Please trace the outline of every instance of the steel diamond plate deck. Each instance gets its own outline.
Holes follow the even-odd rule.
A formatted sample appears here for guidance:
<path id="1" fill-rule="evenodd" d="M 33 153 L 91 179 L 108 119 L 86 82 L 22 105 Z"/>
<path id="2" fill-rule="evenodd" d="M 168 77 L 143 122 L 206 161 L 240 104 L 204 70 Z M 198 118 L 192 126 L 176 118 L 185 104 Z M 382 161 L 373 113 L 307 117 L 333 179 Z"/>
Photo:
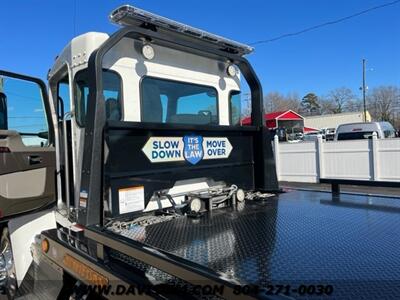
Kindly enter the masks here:
<path id="1" fill-rule="evenodd" d="M 216 211 L 199 219 L 193 219 L 184 217 L 134 230 L 122 231 L 122 235 L 174 254 L 223 273 L 243 284 L 254 284 L 265 287 L 270 283 L 297 286 L 303 284 L 330 284 L 335 288 L 331 299 L 344 298 L 396 298 L 400 293 L 400 198 L 382 198 L 342 194 L 341 199 L 332 200 L 330 193 L 292 191 L 263 202 L 247 202 L 241 210 L 224 210 Z"/>

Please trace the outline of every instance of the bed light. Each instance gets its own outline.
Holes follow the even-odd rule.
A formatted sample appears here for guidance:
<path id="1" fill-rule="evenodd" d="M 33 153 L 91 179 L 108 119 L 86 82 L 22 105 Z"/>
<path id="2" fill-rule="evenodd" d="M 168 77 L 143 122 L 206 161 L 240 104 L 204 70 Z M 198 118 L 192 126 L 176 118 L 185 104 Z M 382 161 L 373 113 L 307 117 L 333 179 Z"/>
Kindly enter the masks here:
<path id="1" fill-rule="evenodd" d="M 227 74 L 232 77 L 236 76 L 237 72 L 236 67 L 234 65 L 230 64 L 227 68 Z"/>
<path id="2" fill-rule="evenodd" d="M 201 201 L 200 199 L 195 197 L 191 199 L 189 204 L 190 210 L 191 212 L 195 212 L 198 213 L 201 209 Z"/>
<path id="3" fill-rule="evenodd" d="M 150 45 L 149 44 L 145 44 L 142 48 L 142 53 L 145 58 L 149 60 L 152 60 L 154 58 L 155 54 L 154 48 Z"/>
<path id="4" fill-rule="evenodd" d="M 243 202 L 245 199 L 245 194 L 243 190 L 242 189 L 238 189 L 236 192 L 236 198 L 239 202 Z"/>

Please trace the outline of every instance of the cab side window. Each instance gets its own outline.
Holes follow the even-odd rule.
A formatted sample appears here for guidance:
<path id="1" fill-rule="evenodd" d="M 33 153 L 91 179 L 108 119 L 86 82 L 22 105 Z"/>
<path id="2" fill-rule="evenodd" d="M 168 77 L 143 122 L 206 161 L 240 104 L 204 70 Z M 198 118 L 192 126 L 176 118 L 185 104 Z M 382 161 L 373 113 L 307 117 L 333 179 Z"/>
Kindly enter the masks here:
<path id="1" fill-rule="evenodd" d="M 103 93 L 105 101 L 106 118 L 109 120 L 122 120 L 122 109 L 121 105 L 122 101 L 122 80 L 118 73 L 110 70 L 103 70 Z M 87 105 L 89 94 L 89 86 L 87 70 L 82 70 L 75 75 L 75 107 L 76 119 L 79 126 L 84 127 L 86 122 Z"/>
<path id="2" fill-rule="evenodd" d="M 61 119 L 63 119 L 65 114 L 66 113 L 70 112 L 70 102 L 71 104 L 70 97 L 70 93 L 69 89 L 70 87 L 69 82 L 68 75 L 59 81 L 57 88 L 58 114 Z"/>
<path id="3" fill-rule="evenodd" d="M 230 112 L 230 125 L 241 125 L 241 92 L 239 91 L 231 91 L 230 94 L 229 98 L 229 102 L 230 108 L 229 106 Z"/>
<path id="4" fill-rule="evenodd" d="M 387 138 L 394 138 L 395 136 L 395 131 L 393 130 L 384 130 L 384 137 Z"/>

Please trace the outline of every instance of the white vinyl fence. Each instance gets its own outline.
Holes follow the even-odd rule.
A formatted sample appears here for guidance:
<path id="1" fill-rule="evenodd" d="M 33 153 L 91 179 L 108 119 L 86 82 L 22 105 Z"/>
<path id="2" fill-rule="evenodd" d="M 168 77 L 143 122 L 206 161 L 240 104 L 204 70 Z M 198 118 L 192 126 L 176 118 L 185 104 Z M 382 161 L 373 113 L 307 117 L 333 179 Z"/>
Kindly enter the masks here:
<path id="1" fill-rule="evenodd" d="M 281 181 L 304 182 L 318 182 L 320 178 L 350 179 L 359 180 L 384 181 L 391 181 L 400 182 L 400 139 L 377 139 L 375 134 L 372 139 L 367 140 L 332 141 L 326 143 L 320 135 L 316 141 L 308 141 L 296 143 L 278 142 L 278 136 L 274 137 L 274 149 L 278 179 Z"/>

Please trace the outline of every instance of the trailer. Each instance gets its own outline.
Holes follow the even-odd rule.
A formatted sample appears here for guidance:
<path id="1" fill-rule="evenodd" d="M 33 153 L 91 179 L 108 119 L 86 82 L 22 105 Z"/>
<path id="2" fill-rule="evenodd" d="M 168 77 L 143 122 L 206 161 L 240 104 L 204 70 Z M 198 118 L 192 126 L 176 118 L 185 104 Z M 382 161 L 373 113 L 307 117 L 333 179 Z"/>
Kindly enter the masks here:
<path id="1" fill-rule="evenodd" d="M 347 265 L 362 277 L 376 266 L 351 264 L 357 256 L 341 239 L 350 223 L 339 224 L 333 217 L 345 213 L 347 217 L 338 220 L 352 221 L 349 208 L 343 210 L 322 201 L 321 195 L 307 192 L 283 192 L 278 186 L 269 130 L 263 126 L 263 99 L 261 85 L 251 65 L 245 57 L 253 51 L 251 47 L 168 19 L 125 4 L 110 13 L 110 20 L 122 27 L 110 36 L 104 33 L 90 32 L 74 38 L 57 57 L 48 75 L 48 95 L 44 83 L 37 79 L 2 71 L 0 75 L 9 86 L 2 91 L 8 99 L 2 106 L 7 107 L 13 94 L 13 80 L 34 83 L 46 113 L 47 131 L 21 132 L 11 130 L 10 124 L 0 132 L 0 152 L 10 169 L 6 175 L 8 184 L 8 199 L 34 200 L 32 205 L 17 214 L 11 214 L 2 223 L 4 229 L 2 247 L 7 255 L 2 281 L 9 298 L 13 297 L 32 260 L 25 252 L 31 250 L 34 263 L 52 277 L 61 277 L 64 284 L 58 297 L 79 299 L 90 297 L 119 298 L 132 297 L 164 299 L 235 298 L 246 299 L 307 296 L 342 296 L 355 290 L 355 295 L 364 295 L 369 290 L 356 285 L 343 284 L 338 287 L 332 283 L 344 274 L 333 262 L 337 261 L 339 266 Z M 292 261 L 289 249 L 282 246 L 289 240 L 296 239 L 296 228 L 305 228 L 300 220 L 319 220 L 314 224 L 326 229 L 329 221 L 341 230 L 339 235 L 332 234 L 348 259 L 340 261 L 340 253 L 321 248 L 328 253 L 334 253 L 326 266 L 318 266 L 325 254 L 314 250 L 317 261 Z M 251 93 L 251 125 L 240 126 L 240 92 L 245 81 Z M 21 156 L 31 167 L 16 179 L 10 161 L 19 148 L 23 149 Z M 283 216 L 294 218 L 290 231 L 281 230 Z M 34 137 L 35 147 L 21 144 L 22 136 Z M 391 275 L 383 279 L 395 282 L 399 271 L 390 267 Z M 307 241 L 299 239 L 298 247 L 314 243 L 311 234 Z M 396 291 L 396 285 L 385 285 L 386 295 Z M 390 240 L 382 239 L 388 245 L 399 240 L 396 234 Z M 31 88 L 19 88 L 18 93 L 32 91 Z M 32 183 L 30 191 L 20 187 Z M 392 260 L 392 266 L 398 266 L 398 260 Z M 274 249 L 283 250 L 277 257 Z M 389 218 L 392 226 L 398 223 Z M 52 190 L 55 198 L 49 199 Z"/>

